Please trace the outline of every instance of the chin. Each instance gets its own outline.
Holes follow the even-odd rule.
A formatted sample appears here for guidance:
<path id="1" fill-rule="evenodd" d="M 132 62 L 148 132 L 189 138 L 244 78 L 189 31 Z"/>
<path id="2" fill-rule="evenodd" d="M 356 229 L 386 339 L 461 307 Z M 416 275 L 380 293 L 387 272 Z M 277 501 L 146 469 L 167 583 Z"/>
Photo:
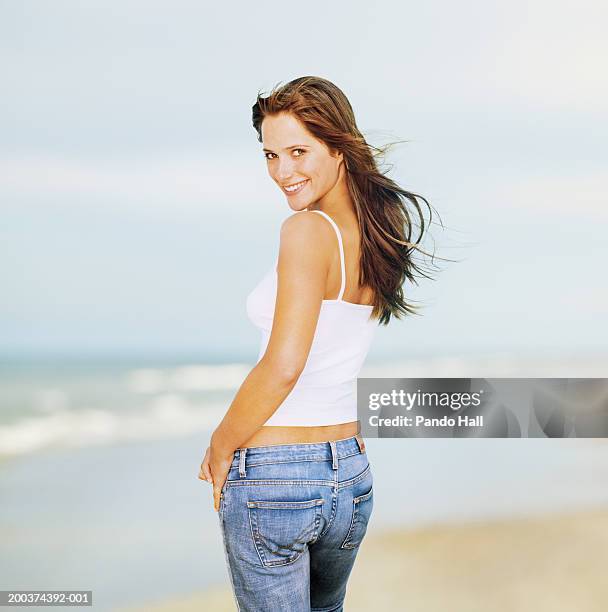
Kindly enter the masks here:
<path id="1" fill-rule="evenodd" d="M 305 210 L 311 204 L 309 203 L 305 203 L 299 204 L 301 203 L 296 203 L 288 202 L 288 204 L 291 210 L 295 212 L 299 212 Z"/>

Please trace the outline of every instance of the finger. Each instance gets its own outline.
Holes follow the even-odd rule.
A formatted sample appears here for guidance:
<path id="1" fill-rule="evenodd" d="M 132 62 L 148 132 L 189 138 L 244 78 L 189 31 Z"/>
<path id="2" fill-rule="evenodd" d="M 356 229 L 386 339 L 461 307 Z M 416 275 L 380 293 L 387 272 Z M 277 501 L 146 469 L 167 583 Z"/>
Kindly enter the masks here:
<path id="1" fill-rule="evenodd" d="M 210 450 L 208 446 L 203 461 L 201 464 L 199 475 L 199 479 L 204 480 L 212 484 L 212 478 L 209 463 L 209 454 Z"/>
<path id="2" fill-rule="evenodd" d="M 221 490 L 219 487 L 214 487 L 213 491 L 214 501 L 214 510 L 217 512 L 219 509 Z"/>
<path id="3" fill-rule="evenodd" d="M 198 478 L 207 482 L 213 482 L 209 478 L 204 472 L 202 466 L 199 472 L 198 477 Z"/>
<path id="4" fill-rule="evenodd" d="M 205 458 L 201 467 L 201 470 L 206 480 L 211 483 L 212 481 L 212 477 L 210 468 L 209 463 L 207 458 Z"/>
<path id="5" fill-rule="evenodd" d="M 201 467 L 199 473 L 199 479 L 204 480 L 211 483 L 212 479 L 210 471 L 208 467 L 201 463 Z"/>

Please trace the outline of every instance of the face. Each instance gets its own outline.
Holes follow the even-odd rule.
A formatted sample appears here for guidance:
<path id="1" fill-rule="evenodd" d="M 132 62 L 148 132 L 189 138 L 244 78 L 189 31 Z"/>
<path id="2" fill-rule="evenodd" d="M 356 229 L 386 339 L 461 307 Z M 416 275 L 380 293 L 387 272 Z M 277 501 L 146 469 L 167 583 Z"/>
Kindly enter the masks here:
<path id="1" fill-rule="evenodd" d="M 275 116 L 266 116 L 262 123 L 263 149 L 269 173 L 285 195 L 290 208 L 295 211 L 304 210 L 310 205 L 320 201 L 330 193 L 336 186 L 340 177 L 340 166 L 343 162 L 343 153 L 332 154 L 324 143 L 316 138 L 291 114 L 282 113 Z M 295 190 L 291 192 L 285 187 L 296 185 Z"/>

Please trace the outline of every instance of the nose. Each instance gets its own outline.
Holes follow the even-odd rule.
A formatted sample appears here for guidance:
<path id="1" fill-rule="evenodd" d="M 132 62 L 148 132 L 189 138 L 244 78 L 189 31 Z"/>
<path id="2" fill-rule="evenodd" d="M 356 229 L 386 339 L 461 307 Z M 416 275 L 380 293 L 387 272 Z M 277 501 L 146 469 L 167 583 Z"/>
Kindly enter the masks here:
<path id="1" fill-rule="evenodd" d="M 282 159 L 284 160 L 279 159 L 276 169 L 276 177 L 282 184 L 288 180 L 292 177 L 295 164 L 296 163 L 288 158 Z"/>

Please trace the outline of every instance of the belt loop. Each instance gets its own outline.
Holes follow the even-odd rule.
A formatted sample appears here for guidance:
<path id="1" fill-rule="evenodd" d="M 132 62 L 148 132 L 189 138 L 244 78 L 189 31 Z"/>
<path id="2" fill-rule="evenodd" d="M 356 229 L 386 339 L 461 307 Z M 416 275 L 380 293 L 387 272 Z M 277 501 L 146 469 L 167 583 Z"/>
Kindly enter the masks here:
<path id="1" fill-rule="evenodd" d="M 239 475 L 241 478 L 245 478 L 246 476 L 245 466 L 246 448 L 241 448 L 239 454 Z"/>
<path id="2" fill-rule="evenodd" d="M 337 470 L 338 468 L 338 455 L 335 441 L 331 440 L 332 441 L 329 441 L 332 457 L 332 469 Z"/>
<path id="3" fill-rule="evenodd" d="M 365 444 L 362 438 L 360 438 L 358 434 L 354 436 L 356 438 L 357 444 L 359 448 L 360 453 L 364 453 L 365 451 Z"/>

